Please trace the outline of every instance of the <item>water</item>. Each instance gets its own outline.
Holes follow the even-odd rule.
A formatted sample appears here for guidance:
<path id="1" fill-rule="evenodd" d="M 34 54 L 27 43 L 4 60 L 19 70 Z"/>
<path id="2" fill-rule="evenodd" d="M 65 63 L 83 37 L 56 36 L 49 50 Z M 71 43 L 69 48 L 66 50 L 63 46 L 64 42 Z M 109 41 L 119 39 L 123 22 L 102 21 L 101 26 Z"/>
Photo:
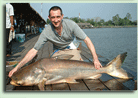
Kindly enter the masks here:
<path id="1" fill-rule="evenodd" d="M 137 72 L 137 28 L 98 28 L 96 29 L 83 29 L 84 31 L 92 41 L 96 49 L 97 54 L 99 54 L 110 60 L 111 60 L 119 54 L 126 52 L 127 52 L 127 56 L 122 66 L 126 67 L 134 71 L 135 72 Z M 86 46 L 84 42 L 82 42 L 82 45 Z"/>

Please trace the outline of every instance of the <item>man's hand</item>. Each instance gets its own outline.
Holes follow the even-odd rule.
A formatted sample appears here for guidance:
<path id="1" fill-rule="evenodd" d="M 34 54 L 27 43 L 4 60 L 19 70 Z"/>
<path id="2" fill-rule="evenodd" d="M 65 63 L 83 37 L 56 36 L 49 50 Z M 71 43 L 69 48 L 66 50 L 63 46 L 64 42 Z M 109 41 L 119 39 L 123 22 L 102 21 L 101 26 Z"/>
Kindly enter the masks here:
<path id="1" fill-rule="evenodd" d="M 14 21 L 13 16 L 10 16 L 11 27 L 10 30 L 14 31 L 14 25 L 13 27 L 14 22 L 12 21 Z"/>
<path id="2" fill-rule="evenodd" d="M 16 67 L 10 71 L 8 76 L 11 77 L 13 74 L 14 73 L 18 70 L 17 69 Z"/>
<path id="3" fill-rule="evenodd" d="M 13 31 L 14 31 L 14 27 L 11 26 L 10 30 Z"/>
<path id="4" fill-rule="evenodd" d="M 10 78 L 13 74 L 15 72 L 27 63 L 35 57 L 38 51 L 39 50 L 35 50 L 33 47 L 25 56 L 18 64 L 16 67 L 9 72 L 9 76 Z"/>
<path id="5" fill-rule="evenodd" d="M 95 68 L 98 69 L 102 68 L 102 66 L 100 62 L 98 61 L 100 60 L 95 60 L 94 63 Z"/>

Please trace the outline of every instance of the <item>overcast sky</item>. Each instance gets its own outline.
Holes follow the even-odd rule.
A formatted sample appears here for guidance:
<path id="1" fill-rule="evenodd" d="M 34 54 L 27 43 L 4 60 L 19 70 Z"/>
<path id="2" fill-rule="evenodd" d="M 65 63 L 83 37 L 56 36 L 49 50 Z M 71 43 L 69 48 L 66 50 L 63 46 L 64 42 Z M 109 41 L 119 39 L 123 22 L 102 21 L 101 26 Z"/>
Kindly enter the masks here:
<path id="1" fill-rule="evenodd" d="M 46 20 L 48 17 L 48 12 L 51 7 L 57 5 L 61 7 L 63 11 L 64 17 L 70 17 L 68 18 L 75 17 L 79 17 L 79 13 L 80 13 L 80 17 L 84 19 L 91 18 L 89 19 L 96 17 L 101 17 L 99 18 L 106 20 L 104 21 L 112 20 L 112 17 L 116 15 L 116 14 L 120 14 L 119 15 L 120 18 L 124 18 L 128 12 L 129 14 L 130 12 L 132 19 L 130 20 L 134 21 L 137 20 L 137 4 L 135 3 L 42 3 L 42 17 Z M 33 8 L 41 15 L 41 3 L 30 3 Z"/>

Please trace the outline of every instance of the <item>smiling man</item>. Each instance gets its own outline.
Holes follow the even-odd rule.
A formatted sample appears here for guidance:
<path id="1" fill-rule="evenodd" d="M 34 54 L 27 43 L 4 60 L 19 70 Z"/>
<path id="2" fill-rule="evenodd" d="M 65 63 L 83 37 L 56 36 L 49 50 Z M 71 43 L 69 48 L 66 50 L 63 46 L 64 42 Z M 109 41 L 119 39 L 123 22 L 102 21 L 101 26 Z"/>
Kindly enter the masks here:
<path id="1" fill-rule="evenodd" d="M 74 21 L 67 19 L 63 19 L 64 14 L 63 16 L 62 10 L 61 8 L 57 6 L 54 6 L 50 8 L 49 13 L 49 19 L 51 22 L 42 32 L 38 40 L 34 46 L 25 56 L 21 61 L 14 69 L 9 72 L 9 77 L 11 77 L 14 72 L 15 72 L 28 62 L 34 58 L 38 51 L 45 43 L 45 42 L 49 41 L 53 43 L 54 49 L 55 50 L 52 56 L 55 56 L 63 54 L 67 54 L 74 55 L 73 58 L 70 59 L 75 60 L 82 60 L 79 50 L 77 50 L 77 48 L 73 43 L 73 41 L 75 37 L 79 39 L 84 41 L 91 52 L 91 53 L 93 57 L 94 64 L 96 69 L 100 69 L 102 66 L 99 61 L 94 46 L 92 42 L 89 38 L 83 31 Z"/>

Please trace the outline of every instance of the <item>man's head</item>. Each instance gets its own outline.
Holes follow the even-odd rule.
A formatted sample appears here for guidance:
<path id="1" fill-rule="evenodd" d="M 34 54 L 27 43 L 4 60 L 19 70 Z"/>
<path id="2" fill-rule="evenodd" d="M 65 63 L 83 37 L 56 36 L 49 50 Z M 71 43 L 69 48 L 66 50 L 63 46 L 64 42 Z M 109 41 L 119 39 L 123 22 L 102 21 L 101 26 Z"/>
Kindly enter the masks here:
<path id="1" fill-rule="evenodd" d="M 61 8 L 57 6 L 54 6 L 50 8 L 49 12 L 49 16 L 48 16 L 50 21 L 51 21 L 55 28 L 57 28 L 61 26 L 61 24 L 63 17 L 62 9 Z"/>
<path id="2" fill-rule="evenodd" d="M 53 10 L 60 10 L 61 16 L 63 14 L 62 9 L 58 6 L 54 6 L 50 8 L 49 11 L 49 17 L 50 15 L 50 11 Z"/>

